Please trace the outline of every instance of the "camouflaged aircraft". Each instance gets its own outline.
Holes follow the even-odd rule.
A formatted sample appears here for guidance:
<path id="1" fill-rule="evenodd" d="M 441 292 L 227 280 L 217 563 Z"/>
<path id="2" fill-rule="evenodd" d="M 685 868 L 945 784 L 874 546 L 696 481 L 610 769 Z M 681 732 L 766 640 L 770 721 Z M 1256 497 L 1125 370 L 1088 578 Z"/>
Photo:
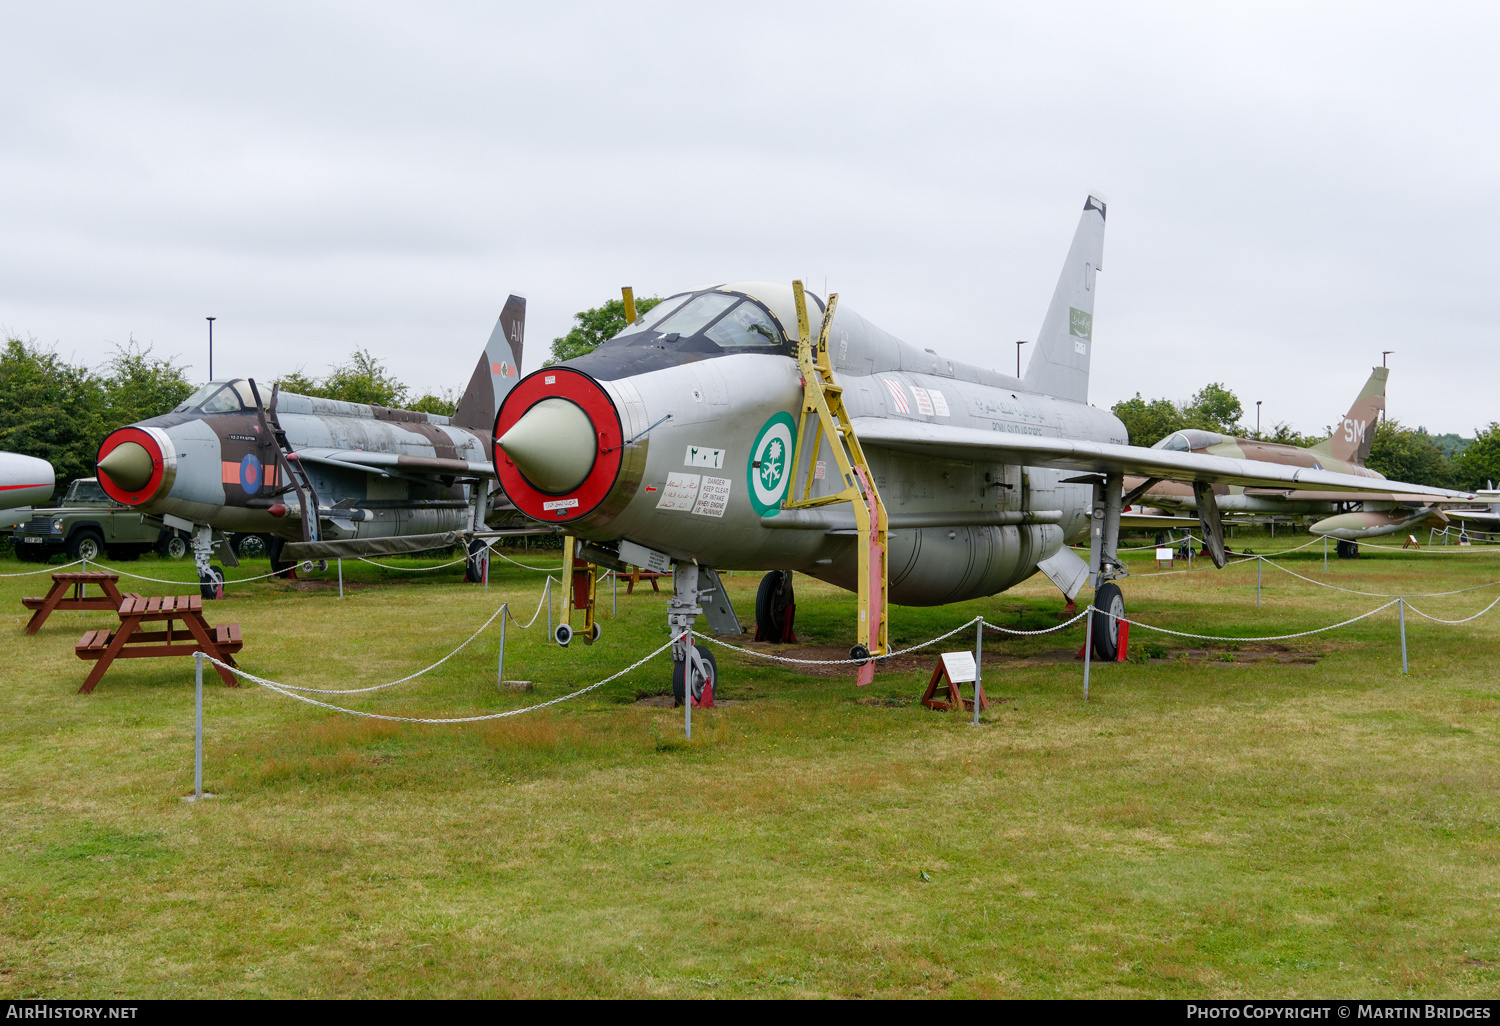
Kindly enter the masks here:
<path id="1" fill-rule="evenodd" d="M 500 401 L 517 381 L 524 340 L 525 299 L 512 294 L 507 301 L 452 418 L 263 389 L 252 378 L 210 382 L 169 413 L 119 429 L 102 441 L 97 458 L 98 480 L 109 496 L 190 535 L 204 594 L 217 593 L 223 573 L 209 561 L 216 546 L 224 564 L 238 565 L 223 533 L 265 533 L 270 540 L 273 569 L 283 570 L 294 560 L 387 554 L 443 547 L 488 534 L 486 519 L 496 514 L 491 429 Z"/>
<path id="2" fill-rule="evenodd" d="M 968 365 L 895 338 L 837 301 L 765 281 L 707 284 L 671 295 L 591 353 L 523 377 L 502 401 L 495 424 L 497 474 L 514 507 L 539 523 L 561 525 L 580 540 L 577 556 L 596 564 L 676 570 L 668 620 L 674 635 L 674 690 L 696 696 L 716 672 L 706 648 L 686 641 L 697 614 L 726 609 L 716 570 L 765 570 L 754 614 L 761 636 L 786 641 L 793 606 L 791 570 L 859 592 L 856 658 L 864 682 L 887 647 L 888 604 L 936 605 L 992 595 L 1043 571 L 1071 599 L 1088 579 L 1097 608 L 1124 614 L 1119 581 L 1127 573 L 1116 552 L 1121 510 L 1139 497 L 1123 488 L 1125 474 L 1189 484 L 1212 556 L 1223 566 L 1224 548 L 1216 486 L 1344 492 L 1369 489 L 1366 475 L 1200 451 L 1130 446 L 1122 422 L 1087 402 L 1097 276 L 1101 266 L 1106 204 L 1089 196 L 1024 377 Z M 1092 638 L 1100 658 L 1114 657 L 1118 622 L 1096 613 Z M 1394 485 L 1433 498 L 1462 497 L 1459 492 Z M 1090 559 L 1081 560 L 1065 543 L 1087 539 Z"/>
<path id="3" fill-rule="evenodd" d="M 1272 462 L 1369 478 L 1368 491 L 1352 492 L 1296 488 L 1215 486 L 1215 501 L 1222 512 L 1244 515 L 1301 516 L 1331 514 L 1311 525 L 1310 531 L 1338 539 L 1337 553 L 1342 559 L 1358 556 L 1357 541 L 1414 527 L 1428 521 L 1445 524 L 1449 521 L 1440 503 L 1429 494 L 1386 488 L 1384 475 L 1363 465 L 1369 454 L 1380 414 L 1384 411 L 1388 367 L 1375 368 L 1347 413 L 1337 421 L 1331 436 L 1307 448 L 1192 429 L 1178 431 L 1156 443 L 1155 448 Z M 1151 483 L 1138 497 L 1146 517 L 1126 515 L 1127 522 L 1140 526 L 1171 524 L 1169 520 L 1150 520 L 1148 510 L 1195 510 L 1197 502 L 1193 488 L 1175 481 Z M 1139 479 L 1127 479 L 1125 487 L 1134 491 L 1144 483 Z M 1471 501 L 1472 495 L 1453 493 Z"/>

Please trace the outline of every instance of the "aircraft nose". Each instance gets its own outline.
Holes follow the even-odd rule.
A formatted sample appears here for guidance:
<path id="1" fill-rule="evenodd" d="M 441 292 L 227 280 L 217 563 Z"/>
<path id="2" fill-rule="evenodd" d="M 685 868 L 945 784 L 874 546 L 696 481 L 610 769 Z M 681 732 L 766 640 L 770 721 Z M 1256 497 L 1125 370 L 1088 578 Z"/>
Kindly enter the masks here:
<path id="1" fill-rule="evenodd" d="M 556 494 L 570 492 L 583 484 L 593 466 L 599 443 L 593 424 L 584 410 L 570 400 L 553 397 L 536 402 L 496 443 L 529 481 L 540 490 Z"/>
<path id="2" fill-rule="evenodd" d="M 128 492 L 137 492 L 150 482 L 154 471 L 152 455 L 139 442 L 127 441 L 118 445 L 97 463 L 97 469 L 121 489 Z"/>

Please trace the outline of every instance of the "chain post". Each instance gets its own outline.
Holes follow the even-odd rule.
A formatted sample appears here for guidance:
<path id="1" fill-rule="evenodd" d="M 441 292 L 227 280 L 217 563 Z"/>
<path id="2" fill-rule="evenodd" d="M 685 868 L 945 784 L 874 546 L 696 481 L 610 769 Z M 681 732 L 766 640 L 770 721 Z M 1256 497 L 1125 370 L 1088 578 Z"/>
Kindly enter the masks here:
<path id="1" fill-rule="evenodd" d="M 1088 701 L 1089 692 L 1092 640 L 1094 619 L 1092 599 L 1086 613 L 1086 634 L 1084 652 L 1084 663 L 1083 700 Z"/>
<path id="2" fill-rule="evenodd" d="M 984 623 L 982 615 L 976 618 L 976 628 L 975 651 L 976 675 L 973 690 L 974 703 L 973 718 L 972 722 L 975 726 L 979 725 L 980 707 L 982 688 L 982 646 Z"/>
<path id="3" fill-rule="evenodd" d="M 502 605 L 499 652 L 497 670 L 497 686 L 503 686 L 504 678 L 505 647 L 506 639 L 506 622 L 509 617 L 508 602 Z"/>
<path id="4" fill-rule="evenodd" d="M 203 670 L 204 652 L 194 652 L 195 662 L 195 751 L 194 792 L 195 799 L 203 798 L 202 777 L 203 724 Z"/>
<path id="5" fill-rule="evenodd" d="M 1398 598 L 1398 612 L 1402 659 L 1402 672 L 1404 676 L 1409 674 L 1404 613 L 1404 598 Z"/>

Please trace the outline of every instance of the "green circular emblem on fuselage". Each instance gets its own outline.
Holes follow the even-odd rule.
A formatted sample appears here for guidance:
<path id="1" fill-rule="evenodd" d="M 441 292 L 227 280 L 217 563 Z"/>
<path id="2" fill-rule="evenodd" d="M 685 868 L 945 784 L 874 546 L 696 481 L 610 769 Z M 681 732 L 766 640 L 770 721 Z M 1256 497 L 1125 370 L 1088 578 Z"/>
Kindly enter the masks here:
<path id="1" fill-rule="evenodd" d="M 789 413 L 779 412 L 767 420 L 760 430 L 752 447 L 748 470 L 748 490 L 751 502 L 757 514 L 764 515 L 779 509 L 791 480 L 796 428 L 795 422 Z"/>

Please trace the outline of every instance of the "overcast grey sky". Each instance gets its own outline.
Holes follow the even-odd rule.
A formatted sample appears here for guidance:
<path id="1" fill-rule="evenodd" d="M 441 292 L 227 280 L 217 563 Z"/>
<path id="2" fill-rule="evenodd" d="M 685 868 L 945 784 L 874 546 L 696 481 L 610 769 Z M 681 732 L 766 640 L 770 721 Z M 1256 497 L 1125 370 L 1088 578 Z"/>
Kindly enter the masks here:
<path id="1" fill-rule="evenodd" d="M 1500 416 L 1491 286 L 1500 156 L 1495 7 L 1414 5 L 710 4 L 44 4 L 0 3 L 6 69 L 0 91 L 0 326 L 94 365 L 130 334 L 206 372 L 205 315 L 216 315 L 216 374 L 268 377 L 300 366 L 315 374 L 364 346 L 416 387 L 460 388 L 509 291 L 529 297 L 527 370 L 536 368 L 573 313 L 635 286 L 638 294 L 666 294 L 703 281 L 801 276 L 907 341 L 984 365 L 1014 368 L 1015 340 L 1035 336 L 1086 194 L 1110 201 L 1090 400 L 1104 407 L 1135 392 L 1182 399 L 1208 380 L 1223 380 L 1253 410 L 1311 432 L 1340 416 L 1385 348 L 1391 350 L 1390 416 L 1461 434 Z"/>

